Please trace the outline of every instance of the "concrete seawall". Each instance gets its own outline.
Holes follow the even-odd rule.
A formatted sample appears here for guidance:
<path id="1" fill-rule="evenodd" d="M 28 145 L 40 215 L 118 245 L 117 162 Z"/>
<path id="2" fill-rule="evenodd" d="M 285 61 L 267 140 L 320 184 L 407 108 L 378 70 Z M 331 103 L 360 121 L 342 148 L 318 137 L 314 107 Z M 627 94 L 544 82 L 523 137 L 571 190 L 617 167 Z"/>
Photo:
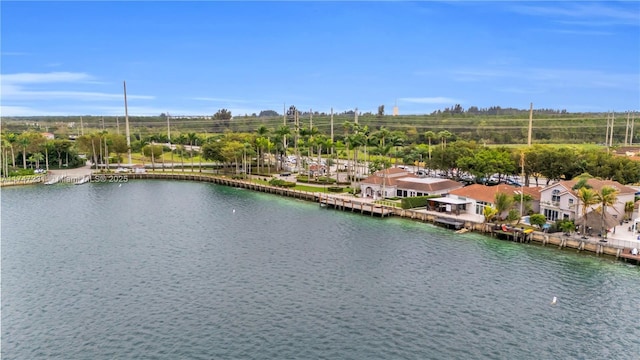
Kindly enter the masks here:
<path id="1" fill-rule="evenodd" d="M 111 175 L 93 174 L 92 182 L 116 182 L 108 180 L 115 178 L 131 180 L 140 179 L 151 179 L 197 181 L 206 182 L 235 187 L 299 199 L 318 203 L 322 206 L 333 208 L 338 210 L 354 212 L 372 216 L 386 217 L 391 215 L 422 222 L 434 224 L 457 230 L 478 232 L 499 238 L 501 231 L 496 231 L 494 224 L 482 223 L 461 219 L 457 216 L 423 211 L 412 209 L 405 209 L 363 201 L 356 197 L 318 192 L 311 192 L 279 187 L 243 180 L 205 174 L 182 174 L 145 173 L 141 174 Z M 640 264 L 640 257 L 633 257 L 625 256 L 625 248 L 613 244 L 592 239 L 585 239 L 566 236 L 560 233 L 556 234 L 549 234 L 541 232 L 534 232 L 521 236 L 506 236 L 511 240 L 521 242 L 534 242 L 544 246 L 556 246 L 560 249 L 574 249 L 612 257 L 619 259 L 629 260 L 633 263 Z"/>

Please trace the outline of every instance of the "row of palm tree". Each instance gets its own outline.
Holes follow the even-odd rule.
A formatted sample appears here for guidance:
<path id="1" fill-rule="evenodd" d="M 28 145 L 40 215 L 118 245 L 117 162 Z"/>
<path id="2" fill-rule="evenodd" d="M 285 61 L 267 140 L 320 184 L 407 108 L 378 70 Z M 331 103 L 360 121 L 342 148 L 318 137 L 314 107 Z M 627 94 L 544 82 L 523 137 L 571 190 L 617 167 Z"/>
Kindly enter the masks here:
<path id="1" fill-rule="evenodd" d="M 580 176 L 577 182 L 572 189 L 577 191 L 577 197 L 581 205 L 582 225 L 582 229 L 583 237 L 586 232 L 586 226 L 587 214 L 590 208 L 595 205 L 599 205 L 599 208 L 595 210 L 601 214 L 601 228 L 604 233 L 601 235 L 606 236 L 605 221 L 605 217 L 607 213 L 607 207 L 612 206 L 616 203 L 619 190 L 616 189 L 610 186 L 604 186 L 598 191 L 594 190 L 588 182 L 591 177 L 587 174 Z"/>

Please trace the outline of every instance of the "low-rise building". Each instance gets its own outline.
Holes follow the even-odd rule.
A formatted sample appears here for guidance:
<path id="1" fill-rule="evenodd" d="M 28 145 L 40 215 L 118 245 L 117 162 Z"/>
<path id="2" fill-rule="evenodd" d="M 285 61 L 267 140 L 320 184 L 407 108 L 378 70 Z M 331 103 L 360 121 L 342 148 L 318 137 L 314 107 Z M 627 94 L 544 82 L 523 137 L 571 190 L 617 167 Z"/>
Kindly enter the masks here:
<path id="1" fill-rule="evenodd" d="M 463 188 L 462 184 L 452 180 L 447 179 L 423 177 L 419 177 L 403 169 L 397 168 L 392 168 L 379 171 L 368 177 L 360 181 L 361 193 L 363 197 L 378 199 L 380 198 L 399 197 L 407 197 L 437 195 L 444 195 L 455 189 Z"/>
<path id="2" fill-rule="evenodd" d="M 514 197 L 521 196 L 524 198 L 525 194 L 532 201 L 523 203 L 523 215 L 526 215 L 529 209 L 534 213 L 538 213 L 540 209 L 540 190 L 543 188 L 537 187 L 518 187 L 510 185 L 502 184 L 494 186 L 489 186 L 478 184 L 474 184 L 450 192 L 447 197 L 449 202 L 454 201 L 466 204 L 458 207 L 462 213 L 473 215 L 479 222 L 484 221 L 484 210 L 485 206 L 495 207 L 495 199 L 497 193 L 503 193 Z M 498 216 L 504 218 L 508 214 L 508 210 Z"/>

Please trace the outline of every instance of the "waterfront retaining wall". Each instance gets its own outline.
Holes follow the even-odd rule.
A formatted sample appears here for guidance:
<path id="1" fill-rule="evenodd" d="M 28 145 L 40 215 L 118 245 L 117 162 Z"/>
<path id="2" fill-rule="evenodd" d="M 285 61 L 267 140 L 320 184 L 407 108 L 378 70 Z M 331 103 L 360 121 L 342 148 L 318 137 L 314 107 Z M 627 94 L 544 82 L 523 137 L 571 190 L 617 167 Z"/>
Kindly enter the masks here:
<path id="1" fill-rule="evenodd" d="M 323 204 L 339 210 L 355 212 L 372 215 L 377 215 L 382 217 L 391 215 L 427 223 L 438 224 L 438 220 L 444 218 L 460 224 L 459 227 L 470 231 L 483 233 L 495 236 L 494 224 L 474 222 L 460 219 L 454 215 L 449 216 L 441 213 L 436 214 L 412 209 L 406 209 L 358 201 L 358 198 L 346 199 L 345 197 L 317 192 L 311 192 L 257 183 L 245 180 L 207 174 L 142 173 L 121 175 L 128 179 L 161 179 L 195 181 L 200 181 L 241 188 L 300 199 Z M 566 236 L 561 233 L 555 234 L 550 234 L 542 232 L 534 232 L 523 238 L 518 238 L 518 241 L 535 242 L 545 246 L 556 246 L 560 249 L 564 248 L 620 258 L 624 248 L 613 244 L 591 239 L 585 239 Z M 108 181 L 110 175 L 93 174 L 91 180 L 97 182 Z M 512 240 L 516 240 L 515 235 Z"/>

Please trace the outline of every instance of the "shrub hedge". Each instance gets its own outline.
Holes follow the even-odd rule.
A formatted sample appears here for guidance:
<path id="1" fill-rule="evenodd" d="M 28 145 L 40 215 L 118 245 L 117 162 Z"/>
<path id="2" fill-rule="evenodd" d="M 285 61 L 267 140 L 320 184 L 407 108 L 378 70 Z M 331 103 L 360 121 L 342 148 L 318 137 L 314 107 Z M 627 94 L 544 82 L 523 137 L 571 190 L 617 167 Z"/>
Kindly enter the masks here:
<path id="1" fill-rule="evenodd" d="M 408 209 L 420 207 L 424 207 L 428 204 L 428 199 L 437 198 L 442 197 L 439 195 L 430 195 L 428 196 L 410 197 L 401 199 L 401 208 L 406 209 Z"/>

